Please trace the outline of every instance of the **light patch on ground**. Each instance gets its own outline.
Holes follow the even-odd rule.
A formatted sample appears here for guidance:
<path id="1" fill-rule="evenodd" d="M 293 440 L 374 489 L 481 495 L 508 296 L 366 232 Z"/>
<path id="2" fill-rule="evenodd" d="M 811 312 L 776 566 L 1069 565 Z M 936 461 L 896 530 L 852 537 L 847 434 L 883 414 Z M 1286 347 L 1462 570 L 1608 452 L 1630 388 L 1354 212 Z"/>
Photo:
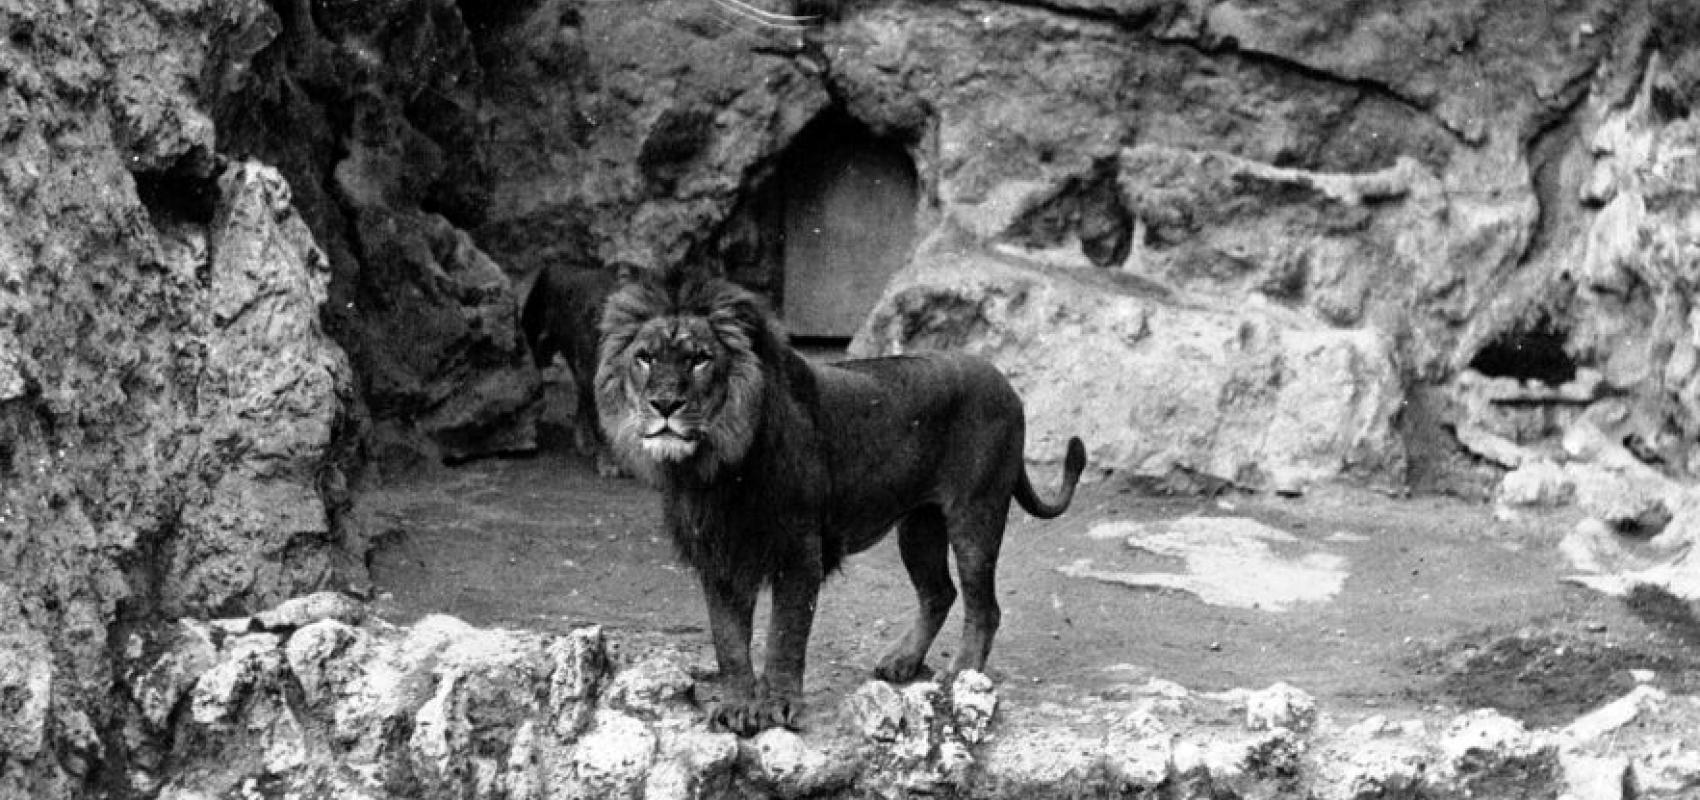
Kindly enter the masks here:
<path id="1" fill-rule="evenodd" d="M 1113 522 L 1097 525 L 1087 533 L 1093 539 L 1123 539 L 1136 558 L 1140 553 L 1180 561 L 1182 572 L 1130 571 L 1096 568 L 1092 559 L 1082 559 L 1058 568 L 1064 575 L 1144 588 L 1167 588 L 1189 592 L 1214 605 L 1283 612 L 1300 603 L 1327 602 L 1340 592 L 1347 576 L 1345 557 L 1316 549 L 1294 556 L 1277 551 L 1276 544 L 1286 551 L 1308 546 L 1307 540 L 1243 517 L 1189 517 L 1157 522 Z"/>

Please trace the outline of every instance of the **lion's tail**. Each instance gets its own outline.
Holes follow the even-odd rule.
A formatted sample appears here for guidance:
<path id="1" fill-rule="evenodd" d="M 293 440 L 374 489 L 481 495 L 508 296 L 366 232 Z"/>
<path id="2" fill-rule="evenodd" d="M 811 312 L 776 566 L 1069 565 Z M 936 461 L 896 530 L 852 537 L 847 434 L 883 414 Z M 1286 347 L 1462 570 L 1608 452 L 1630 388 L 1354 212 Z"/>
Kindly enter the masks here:
<path id="1" fill-rule="evenodd" d="M 1041 519 L 1049 519 L 1059 516 L 1070 506 L 1079 477 L 1086 465 L 1086 454 L 1083 442 L 1077 437 L 1071 437 L 1064 463 L 1064 473 L 1061 495 L 1055 503 L 1046 503 L 1036 494 L 1024 466 L 1014 492 L 1015 499 L 1028 514 Z"/>

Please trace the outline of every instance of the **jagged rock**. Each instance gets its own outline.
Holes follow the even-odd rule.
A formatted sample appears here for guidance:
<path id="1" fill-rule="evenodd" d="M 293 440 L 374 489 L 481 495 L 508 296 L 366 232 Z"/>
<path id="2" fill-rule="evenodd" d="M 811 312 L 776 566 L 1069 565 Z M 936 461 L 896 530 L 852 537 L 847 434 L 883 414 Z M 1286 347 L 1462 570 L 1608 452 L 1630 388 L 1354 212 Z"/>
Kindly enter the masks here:
<path id="1" fill-rule="evenodd" d="M 1601 364 L 1605 384 L 1624 395 L 1623 412 L 1612 433 L 1617 442 L 1631 436 L 1669 468 L 1694 475 L 1697 452 L 1690 443 L 1700 423 L 1700 366 L 1694 341 L 1696 322 L 1684 299 L 1700 244 L 1692 234 L 1692 181 L 1700 172 L 1694 145 L 1700 138 L 1700 126 L 1691 117 L 1667 120 L 1655 107 L 1655 87 L 1669 75 L 1670 64 L 1656 56 L 1641 75 L 1641 84 L 1627 105 L 1606 115 L 1593 136 L 1594 196 L 1606 202 L 1581 236 L 1574 293 L 1576 327 L 1571 332 L 1569 346 L 1583 359 Z M 1624 303 L 1621 293 L 1634 284 L 1644 300 Z"/>
<path id="2" fill-rule="evenodd" d="M 0 756 L 20 762 L 33 761 L 48 743 L 46 738 L 54 674 L 52 658 L 46 637 L 21 625 L 15 616 L 0 623 L 0 693 L 6 712 L 0 719 Z"/>
<path id="3" fill-rule="evenodd" d="M 885 681 L 869 680 L 858 687 L 845 701 L 846 710 L 863 736 L 873 741 L 894 742 L 901 736 L 906 707 L 903 696 L 895 687 Z"/>
<path id="4" fill-rule="evenodd" d="M 1501 503 L 1512 506 L 1552 507 L 1561 506 L 1568 503 L 1574 498 L 1576 491 L 1575 479 L 1560 465 L 1549 460 L 1537 459 L 1523 462 L 1504 476 L 1497 491 L 1497 500 Z"/>
<path id="5" fill-rule="evenodd" d="M 901 691 L 904 706 L 903 719 L 899 727 L 899 734 L 891 750 L 899 758 L 919 761 L 926 758 L 940 741 L 936 723 L 942 692 L 938 684 L 931 681 L 919 681 L 905 686 Z"/>
<path id="6" fill-rule="evenodd" d="M 715 785 L 729 777 L 739 755 L 738 737 L 729 733 L 713 733 L 700 728 L 688 728 L 679 732 L 663 731 L 659 749 L 661 755 L 647 777 L 643 790 L 646 800 L 690 800 L 711 796 Z"/>
<path id="7" fill-rule="evenodd" d="M 1254 691 L 1243 691 L 1237 701 L 1244 704 L 1246 728 L 1255 731 L 1283 728 L 1298 732 L 1308 731 L 1315 723 L 1317 711 L 1314 697 L 1286 683 L 1276 683 L 1265 689 Z"/>
<path id="8" fill-rule="evenodd" d="M 794 732 L 781 728 L 771 728 L 760 733 L 747 743 L 751 768 L 759 779 L 772 788 L 773 794 L 783 797 L 801 797 L 828 792 L 848 783 L 858 766 L 841 753 L 829 753 L 814 746 Z"/>
<path id="9" fill-rule="evenodd" d="M 674 659 L 650 657 L 620 672 L 606 688 L 602 696 L 604 706 L 648 720 L 694 708 L 692 695 L 696 681 Z"/>
<path id="10" fill-rule="evenodd" d="M 290 188 L 277 171 L 255 163 L 234 163 L 219 174 L 213 220 L 208 230 L 208 295 L 197 322 L 197 406 L 206 420 L 204 436 L 240 456 L 182 511 L 166 595 L 167 609 L 218 608 L 280 601 L 297 588 L 323 584 L 336 568 L 335 553 L 325 548 L 299 548 L 295 542 L 330 540 L 332 519 L 318 484 L 310 476 L 330 454 L 332 432 L 345 416 L 351 377 L 346 360 L 321 329 L 318 315 L 329 277 L 325 259 L 290 203 Z"/>
<path id="11" fill-rule="evenodd" d="M 133 765 L 132 785 L 171 796 L 221 796 L 263 785 L 292 796 L 463 798 L 477 800 L 603 797 L 697 798 L 753 794 L 781 797 L 933 794 L 993 798 L 1047 793 L 1142 792 L 1178 797 L 1261 796 L 1300 790 L 1330 800 L 1393 792 L 1492 796 L 1508 785 L 1537 792 L 1579 791 L 1632 769 L 1640 786 L 1681 786 L 1695 774 L 1693 752 L 1678 741 L 1639 742 L 1629 731 L 1683 729 L 1694 705 L 1646 685 L 1563 728 L 1532 732 L 1492 710 L 1459 715 L 1436 733 L 1420 719 L 1373 718 L 1338 727 L 1302 691 L 1286 685 L 1201 694 L 1161 679 L 1102 697 L 999 711 L 977 742 L 969 732 L 994 689 L 982 675 L 960 674 L 948 696 L 930 682 L 898 689 L 875 681 L 858 690 L 867 709 L 888 715 L 884 726 L 848 713 L 844 726 L 822 718 L 797 731 L 773 728 L 749 739 L 709 731 L 699 712 L 676 704 L 681 681 L 668 659 L 651 659 L 605 676 L 600 630 L 584 629 L 566 637 L 476 628 L 449 617 L 434 616 L 400 629 L 374 619 L 357 628 L 326 618 L 287 633 L 229 634 L 195 684 L 188 714 L 171 715 L 165 736 L 184 745 L 170 775 L 159 775 L 157 759 Z M 159 628 L 138 650 L 156 669 L 199 662 L 207 640 L 185 635 L 181 624 Z M 557 708 L 592 708 L 583 726 L 560 726 Z M 1223 722 L 1245 719 L 1250 731 Z"/>
<path id="12" fill-rule="evenodd" d="M 339 592 L 326 591 L 289 599 L 256 615 L 253 619 L 261 629 L 273 631 L 280 629 L 296 628 L 327 619 L 350 625 L 357 625 L 365 618 L 366 608 L 362 603 Z"/>
<path id="13" fill-rule="evenodd" d="M 309 707 L 320 707 L 340 696 L 343 690 L 353 682 L 359 673 L 361 664 L 368 655 L 370 635 L 337 619 L 323 619 L 303 626 L 291 635 L 285 645 L 285 656 L 292 672 L 302 688 L 303 698 Z"/>
<path id="14" fill-rule="evenodd" d="M 441 457 L 461 459 L 477 455 L 530 448 L 542 383 L 527 361 L 514 310 L 519 302 L 510 278 L 464 233 L 441 216 L 374 206 L 358 206 L 356 251 L 374 282 L 388 286 L 387 314 L 363 319 L 361 357 L 367 367 L 367 400 L 380 418 L 409 420 L 439 448 Z"/>
<path id="15" fill-rule="evenodd" d="M 1063 727 L 1021 726 L 1002 731 L 980 751 L 980 777 L 994 793 L 1002 793 L 1006 796 L 1020 796 L 1023 790 L 1035 790 L 1039 787 L 1061 791 L 1066 787 L 1082 785 L 1091 779 L 1101 760 L 1100 737 L 1078 734 Z"/>
<path id="16" fill-rule="evenodd" d="M 598 626 L 578 629 L 551 642 L 546 651 L 551 664 L 549 691 L 549 709 L 553 731 L 557 736 L 572 737 L 588 723 L 590 713 L 595 707 L 600 689 L 609 670 L 608 659 L 602 632 Z"/>
<path id="17" fill-rule="evenodd" d="M 1519 722 L 1490 709 L 1468 712 L 1454 719 L 1440 735 L 1438 749 L 1442 757 L 1439 769 L 1464 788 L 1481 787 L 1478 791 L 1489 791 L 1493 786 L 1506 785 L 1518 786 L 1550 781 L 1558 772 L 1556 748 L 1550 743 L 1533 735 Z"/>
<path id="18" fill-rule="evenodd" d="M 1576 753 L 1562 753 L 1559 758 L 1564 777 L 1564 782 L 1570 797 L 1606 800 L 1622 800 L 1630 766 L 1628 758 L 1623 756 L 1593 756 Z"/>
<path id="19" fill-rule="evenodd" d="M 565 771 L 552 773 L 547 796 L 563 798 L 586 797 L 637 797 L 651 768 L 657 744 L 655 734 L 638 719 L 614 711 L 598 711 L 592 725 L 578 741 L 564 765 Z"/>
<path id="20" fill-rule="evenodd" d="M 243 704 L 260 691 L 277 687 L 283 674 L 286 661 L 279 647 L 280 639 L 273 634 L 257 633 L 238 637 L 221 649 L 217 662 L 198 676 L 190 694 L 190 711 L 192 720 L 199 725 L 233 725 L 240 720 L 244 710 Z"/>
<path id="21" fill-rule="evenodd" d="M 1354 735 L 1350 732 L 1341 740 L 1327 747 L 1318 759 L 1317 794 L 1324 800 L 1347 800 L 1393 794 L 1427 782 L 1434 755 L 1430 747 L 1416 737 L 1388 733 L 1383 719 L 1376 725 L 1377 733 L 1369 737 Z"/>
<path id="22" fill-rule="evenodd" d="M 181 620 L 163 637 L 162 652 L 152 663 L 141 661 L 146 646 L 140 633 L 134 633 L 128 647 L 137 658 L 131 665 L 127 679 L 130 696 L 137 702 L 143 718 L 157 731 L 164 731 L 179 702 L 196 684 L 200 677 L 218 662 L 218 649 L 209 626 L 192 620 Z"/>
<path id="23" fill-rule="evenodd" d="M 1641 715 L 1655 711 L 1666 699 L 1666 693 L 1654 687 L 1643 685 L 1637 687 L 1628 694 L 1597 709 L 1572 722 L 1560 731 L 1561 736 L 1576 744 L 1590 743 L 1625 726 Z"/>
<path id="24" fill-rule="evenodd" d="M 992 722 L 997 706 L 998 700 L 992 680 L 982 673 L 970 669 L 958 673 L 950 685 L 950 707 L 956 732 L 967 744 L 977 744 L 983 739 Z"/>
<path id="25" fill-rule="evenodd" d="M 1276 306 L 1250 301 L 1231 307 L 1167 302 L 1146 293 L 1117 291 L 1090 275 L 1043 270 L 984 253 L 931 253 L 896 278 L 851 349 L 862 354 L 890 354 L 945 347 L 965 349 L 990 358 L 1008 375 L 1028 407 L 1029 457 L 1058 458 L 1069 435 L 1087 440 L 1092 461 L 1103 468 L 1161 477 L 1177 472 L 1201 474 L 1253 488 L 1299 491 L 1313 482 L 1351 476 L 1374 482 L 1400 482 L 1404 467 L 1404 447 L 1392 424 L 1404 394 L 1389 342 L 1371 330 L 1334 330 L 1314 325 Z"/>
<path id="26" fill-rule="evenodd" d="M 1469 423 L 1465 423 L 1458 426 L 1455 434 L 1459 444 L 1475 455 L 1488 460 L 1499 466 L 1515 471 L 1534 462 L 1539 456 L 1527 448 L 1521 446 L 1510 440 Z"/>
<path id="27" fill-rule="evenodd" d="M 1636 786 L 1650 797 L 1669 796 L 1675 797 L 1700 785 L 1700 750 L 1685 746 L 1681 741 L 1671 740 L 1649 753 L 1634 759 L 1631 766 Z"/>

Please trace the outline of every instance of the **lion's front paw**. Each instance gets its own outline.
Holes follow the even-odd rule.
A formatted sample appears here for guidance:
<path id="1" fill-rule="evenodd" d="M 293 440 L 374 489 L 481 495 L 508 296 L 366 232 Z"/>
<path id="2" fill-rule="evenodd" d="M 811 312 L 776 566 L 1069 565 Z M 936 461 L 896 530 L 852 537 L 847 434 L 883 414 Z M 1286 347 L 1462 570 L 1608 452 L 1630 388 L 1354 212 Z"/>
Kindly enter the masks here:
<path id="1" fill-rule="evenodd" d="M 934 672 L 925 664 L 924 658 L 901 652 L 892 652 L 883 657 L 874 669 L 875 678 L 892 683 L 905 683 L 930 677 Z"/>
<path id="2" fill-rule="evenodd" d="M 730 732 L 743 737 L 750 737 L 768 728 L 782 727 L 794 730 L 798 728 L 802 710 L 802 701 L 788 693 L 761 691 L 754 696 L 744 697 L 730 697 L 711 705 L 708 710 L 708 719 L 712 730 Z"/>

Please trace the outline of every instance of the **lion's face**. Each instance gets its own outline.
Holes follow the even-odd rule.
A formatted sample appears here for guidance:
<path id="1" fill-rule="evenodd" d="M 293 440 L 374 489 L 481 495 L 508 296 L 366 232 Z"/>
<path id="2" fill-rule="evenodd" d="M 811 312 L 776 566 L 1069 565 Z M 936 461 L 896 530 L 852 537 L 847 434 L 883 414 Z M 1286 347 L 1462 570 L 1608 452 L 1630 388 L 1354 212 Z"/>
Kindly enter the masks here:
<path id="1" fill-rule="evenodd" d="M 604 320 L 605 334 L 596 382 L 599 415 L 613 445 L 638 473 L 652 478 L 669 468 L 690 467 L 703 479 L 711 478 L 720 466 L 741 460 L 753 439 L 754 416 L 762 381 L 759 361 L 753 353 L 746 316 L 678 308 L 663 295 L 650 296 L 637 288 L 618 294 Z"/>
<path id="2" fill-rule="evenodd" d="M 723 374 L 728 357 L 727 348 L 714 338 L 705 319 L 697 318 L 682 320 L 654 320 L 644 326 L 627 353 L 631 424 L 636 425 L 644 454 L 659 462 L 681 462 L 694 454 L 705 435 L 710 419 L 725 405 L 726 389 Z"/>

